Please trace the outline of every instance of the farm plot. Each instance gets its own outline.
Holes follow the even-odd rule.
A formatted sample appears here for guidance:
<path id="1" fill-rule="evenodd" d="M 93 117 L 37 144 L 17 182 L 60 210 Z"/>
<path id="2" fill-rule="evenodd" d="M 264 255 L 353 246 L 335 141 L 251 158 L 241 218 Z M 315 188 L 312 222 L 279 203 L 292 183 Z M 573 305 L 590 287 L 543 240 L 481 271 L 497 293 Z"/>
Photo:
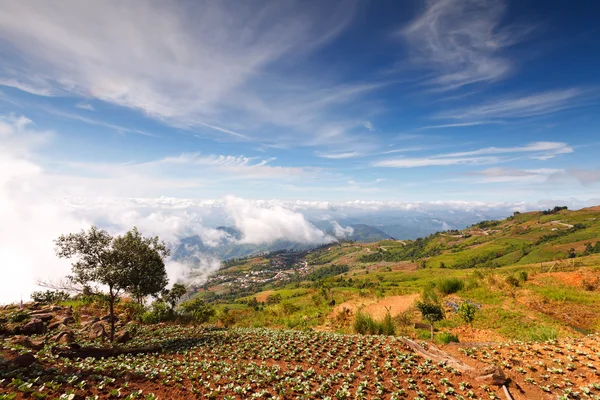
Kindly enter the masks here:
<path id="1" fill-rule="evenodd" d="M 194 327 L 165 326 L 142 329 L 130 344 L 134 346 L 162 345 L 163 353 L 98 359 L 74 359 L 60 358 L 53 354 L 50 343 L 36 354 L 37 362 L 28 367 L 19 367 L 6 363 L 0 367 L 0 398 L 96 399 L 101 398 L 149 399 L 204 398 L 244 399 L 249 398 L 314 399 L 328 398 L 345 399 L 354 398 L 409 399 L 450 398 L 489 398 L 500 390 L 496 387 L 482 387 L 469 383 L 467 377 L 451 367 L 420 357 L 395 337 L 347 335 L 318 332 L 257 329 L 214 330 Z M 30 351 L 18 345 L 12 345 L 8 340 L 3 343 L 2 352 L 5 357 Z M 91 342 L 81 341 L 82 346 Z"/>

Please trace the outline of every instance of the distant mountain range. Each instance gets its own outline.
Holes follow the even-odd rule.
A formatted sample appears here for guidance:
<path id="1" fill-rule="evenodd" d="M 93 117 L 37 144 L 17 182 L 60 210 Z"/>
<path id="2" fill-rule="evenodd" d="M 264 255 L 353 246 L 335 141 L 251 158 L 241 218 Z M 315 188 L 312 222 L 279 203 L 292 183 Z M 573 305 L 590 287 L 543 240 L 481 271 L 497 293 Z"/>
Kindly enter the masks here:
<path id="1" fill-rule="evenodd" d="M 317 228 L 330 236 L 340 239 L 351 240 L 362 243 L 374 242 L 391 238 L 402 240 L 424 237 L 433 233 L 453 229 L 462 229 L 483 220 L 502 218 L 505 212 L 491 210 L 485 214 L 480 211 L 438 210 L 434 212 L 416 212 L 408 210 L 397 211 L 390 210 L 369 212 L 358 215 L 336 215 L 335 219 L 327 218 L 322 214 L 305 213 L 305 217 Z M 208 255 L 224 260 L 243 257 L 250 255 L 281 250 L 304 250 L 316 247 L 319 244 L 309 243 L 299 243 L 287 240 L 278 240 L 273 242 L 260 244 L 240 243 L 243 238 L 243 233 L 234 226 L 219 226 L 217 229 L 225 233 L 224 237 L 217 246 L 207 246 L 198 235 L 183 238 L 173 252 L 173 258 L 191 260 Z"/>

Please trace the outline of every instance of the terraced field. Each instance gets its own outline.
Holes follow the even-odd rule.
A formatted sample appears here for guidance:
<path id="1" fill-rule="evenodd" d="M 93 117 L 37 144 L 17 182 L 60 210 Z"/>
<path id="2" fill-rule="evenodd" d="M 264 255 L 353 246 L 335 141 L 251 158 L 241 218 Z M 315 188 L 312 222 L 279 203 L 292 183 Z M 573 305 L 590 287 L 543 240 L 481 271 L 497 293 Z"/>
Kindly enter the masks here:
<path id="1" fill-rule="evenodd" d="M 468 398 L 491 399 L 505 396 L 500 387 L 483 383 L 443 363 L 433 361 L 416 354 L 397 337 L 345 335 L 331 333 L 259 329 L 219 329 L 173 326 L 149 326 L 140 328 L 131 346 L 161 345 L 162 353 L 130 356 L 125 355 L 103 359 L 66 359 L 53 354 L 53 342 L 36 353 L 36 362 L 27 368 L 4 363 L 0 367 L 0 399 L 25 398 L 76 399 L 120 398 L 129 399 L 217 398 L 232 399 L 264 398 L 299 399 L 354 398 L 393 399 Z M 446 347 L 451 351 L 473 365 L 482 366 L 495 364 L 501 367 L 509 378 L 508 388 L 516 398 L 576 398 L 580 397 L 599 398 L 600 386 L 597 370 L 600 366 L 600 342 L 596 336 L 585 338 L 534 344 L 514 342 L 488 347 Z M 12 345 L 8 339 L 1 344 L 3 357 L 32 351 L 19 345 Z M 97 344 L 79 338 L 77 342 L 82 345 Z"/>

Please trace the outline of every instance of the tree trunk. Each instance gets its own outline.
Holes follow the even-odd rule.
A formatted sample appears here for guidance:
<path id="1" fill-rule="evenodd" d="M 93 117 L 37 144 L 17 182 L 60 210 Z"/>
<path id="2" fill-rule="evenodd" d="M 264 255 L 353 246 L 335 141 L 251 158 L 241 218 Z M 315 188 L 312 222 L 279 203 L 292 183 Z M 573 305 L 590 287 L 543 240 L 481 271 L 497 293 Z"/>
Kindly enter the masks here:
<path id="1" fill-rule="evenodd" d="M 109 287 L 110 295 L 109 300 L 109 304 L 110 326 L 110 338 L 111 344 L 114 340 L 115 328 L 114 314 L 114 310 L 115 294 L 114 296 L 112 287 Z"/>
<path id="2" fill-rule="evenodd" d="M 431 334 L 431 339 L 433 342 L 434 338 L 434 329 L 433 322 L 430 322 Z"/>

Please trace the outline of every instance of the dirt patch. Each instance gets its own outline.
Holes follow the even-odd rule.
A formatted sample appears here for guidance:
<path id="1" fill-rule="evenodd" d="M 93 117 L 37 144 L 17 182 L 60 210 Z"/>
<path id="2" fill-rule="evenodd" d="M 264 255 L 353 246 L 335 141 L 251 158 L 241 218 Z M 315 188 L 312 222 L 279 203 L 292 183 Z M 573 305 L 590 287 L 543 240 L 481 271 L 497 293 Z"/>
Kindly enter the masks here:
<path id="1" fill-rule="evenodd" d="M 349 310 L 354 315 L 358 309 L 362 307 L 361 311 L 371 315 L 374 319 L 379 320 L 383 319 L 389 309 L 391 315 L 395 316 L 409 309 L 414 303 L 419 296 L 418 294 L 410 294 L 412 295 L 393 296 L 387 297 L 379 301 L 366 299 L 358 299 L 347 301 L 336 306 L 331 314 L 334 318 L 345 309 Z"/>
<path id="2" fill-rule="evenodd" d="M 269 291 L 266 291 L 259 293 L 255 296 L 257 301 L 260 302 L 266 302 L 267 298 L 271 295 L 275 293 L 275 291 L 271 290 L 267 290 Z"/>
<path id="3" fill-rule="evenodd" d="M 536 276 L 536 280 L 540 278 L 551 277 L 566 285 L 584 289 L 584 286 L 595 283 L 599 286 L 600 276 L 600 272 L 590 269 L 580 269 L 575 271 L 552 272 L 548 273 L 540 274 Z"/>
<path id="4" fill-rule="evenodd" d="M 496 332 L 492 330 L 479 329 L 473 328 L 466 326 L 462 326 L 451 329 L 451 333 L 458 336 L 460 342 L 464 344 L 473 343 L 488 343 L 492 342 L 497 343 L 502 342 L 506 340 L 503 336 Z"/>

